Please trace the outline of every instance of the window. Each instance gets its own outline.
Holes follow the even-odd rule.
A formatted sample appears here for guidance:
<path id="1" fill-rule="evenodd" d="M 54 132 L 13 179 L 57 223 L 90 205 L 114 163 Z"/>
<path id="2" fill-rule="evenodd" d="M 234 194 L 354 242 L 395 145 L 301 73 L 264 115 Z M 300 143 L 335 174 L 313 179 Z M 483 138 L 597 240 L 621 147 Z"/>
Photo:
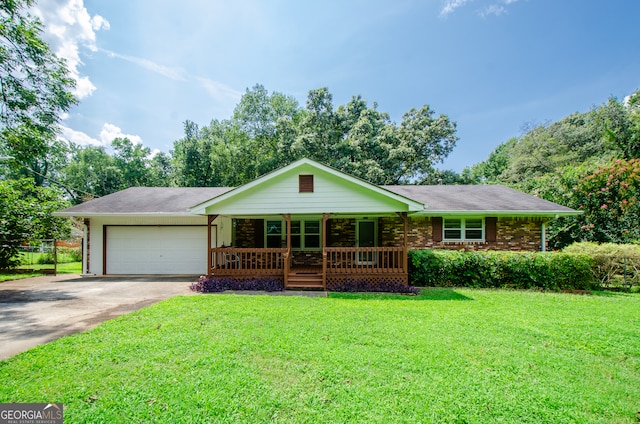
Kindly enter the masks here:
<path id="1" fill-rule="evenodd" d="M 291 244 L 293 249 L 319 249 L 321 245 L 320 221 L 316 220 L 312 220 L 308 221 L 291 221 Z"/>
<path id="2" fill-rule="evenodd" d="M 484 223 L 482 218 L 445 218 L 443 224 L 443 239 L 446 241 L 480 241 L 484 240 Z"/>
<path id="3" fill-rule="evenodd" d="M 267 248 L 278 248 L 282 247 L 282 221 L 267 221 L 265 230 L 266 232 L 266 242 Z"/>
<path id="4" fill-rule="evenodd" d="M 299 192 L 302 193 L 313 193 L 314 191 L 314 176 L 312 175 L 301 175 L 303 174 L 299 175 Z"/>

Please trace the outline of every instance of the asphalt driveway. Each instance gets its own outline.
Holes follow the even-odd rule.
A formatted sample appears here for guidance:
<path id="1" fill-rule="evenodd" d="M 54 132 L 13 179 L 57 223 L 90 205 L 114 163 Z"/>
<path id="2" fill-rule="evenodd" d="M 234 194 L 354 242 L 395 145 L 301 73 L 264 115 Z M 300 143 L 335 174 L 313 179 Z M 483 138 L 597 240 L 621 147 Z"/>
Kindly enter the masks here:
<path id="1" fill-rule="evenodd" d="M 39 277 L 0 283 L 0 360 L 61 337 L 90 329 L 107 320 L 139 309 L 175 295 L 187 295 L 192 293 L 188 287 L 198 277 L 84 277 L 69 275 Z"/>

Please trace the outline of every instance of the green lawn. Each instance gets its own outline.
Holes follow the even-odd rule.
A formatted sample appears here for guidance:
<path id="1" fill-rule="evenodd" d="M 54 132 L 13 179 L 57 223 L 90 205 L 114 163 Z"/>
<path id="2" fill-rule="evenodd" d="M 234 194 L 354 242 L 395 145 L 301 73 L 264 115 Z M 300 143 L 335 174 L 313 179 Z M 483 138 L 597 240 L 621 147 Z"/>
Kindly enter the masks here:
<path id="1" fill-rule="evenodd" d="M 430 289 L 415 297 L 342 295 L 328 298 L 216 295 L 177 297 L 106 323 L 89 332 L 58 340 L 0 363 L 0 402 L 64 402 L 66 423 L 101 422 L 167 422 L 176 423 L 216 422 L 389 423 L 394 422 L 509 423 L 574 422 L 635 423 L 640 406 L 640 295 L 606 293 L 590 296 L 538 292 Z"/>
<path id="2" fill-rule="evenodd" d="M 23 266 L 20 268 L 26 268 L 35 270 L 36 272 L 23 274 L 13 273 L 0 273 L 0 282 L 34 277 L 44 275 L 44 272 L 38 272 L 36 270 L 53 269 L 53 264 L 35 264 Z M 68 263 L 59 263 L 57 266 L 57 274 L 82 274 L 82 262 L 70 262 Z"/>
<path id="3" fill-rule="evenodd" d="M 34 277 L 43 275 L 45 272 L 38 272 L 38 270 L 53 270 L 53 264 L 39 264 L 38 261 L 44 254 L 39 252 L 21 252 L 20 254 L 23 265 L 18 268 L 34 270 L 34 273 L 17 274 L 19 273 L 0 273 L 0 282 Z M 57 264 L 57 274 L 82 274 L 82 262 L 78 261 L 70 262 L 65 262 L 69 259 L 67 255 L 60 255 L 59 259 L 65 261 Z"/>

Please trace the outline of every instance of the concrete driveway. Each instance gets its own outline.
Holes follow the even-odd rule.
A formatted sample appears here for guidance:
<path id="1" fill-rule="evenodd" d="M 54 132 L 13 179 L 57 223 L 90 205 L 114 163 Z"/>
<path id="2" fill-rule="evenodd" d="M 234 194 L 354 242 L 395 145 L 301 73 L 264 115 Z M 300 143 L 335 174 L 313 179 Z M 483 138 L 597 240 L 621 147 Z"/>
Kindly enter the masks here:
<path id="1" fill-rule="evenodd" d="M 85 277 L 68 275 L 38 277 L 0 283 L 0 360 L 63 336 L 87 330 L 107 320 L 139 309 L 175 295 L 187 295 L 192 293 L 189 289 L 189 285 L 197 280 L 198 276 L 188 277 Z"/>

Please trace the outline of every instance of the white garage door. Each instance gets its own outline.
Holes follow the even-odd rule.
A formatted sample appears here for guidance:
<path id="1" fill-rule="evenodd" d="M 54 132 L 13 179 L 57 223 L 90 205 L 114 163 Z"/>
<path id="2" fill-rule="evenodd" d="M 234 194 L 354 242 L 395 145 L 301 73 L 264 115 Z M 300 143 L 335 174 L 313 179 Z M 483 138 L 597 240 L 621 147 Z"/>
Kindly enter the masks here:
<path id="1" fill-rule="evenodd" d="M 139 226 L 108 226 L 107 231 L 107 252 L 106 256 L 107 266 L 107 274 L 205 274 L 207 266 L 207 226 Z"/>

